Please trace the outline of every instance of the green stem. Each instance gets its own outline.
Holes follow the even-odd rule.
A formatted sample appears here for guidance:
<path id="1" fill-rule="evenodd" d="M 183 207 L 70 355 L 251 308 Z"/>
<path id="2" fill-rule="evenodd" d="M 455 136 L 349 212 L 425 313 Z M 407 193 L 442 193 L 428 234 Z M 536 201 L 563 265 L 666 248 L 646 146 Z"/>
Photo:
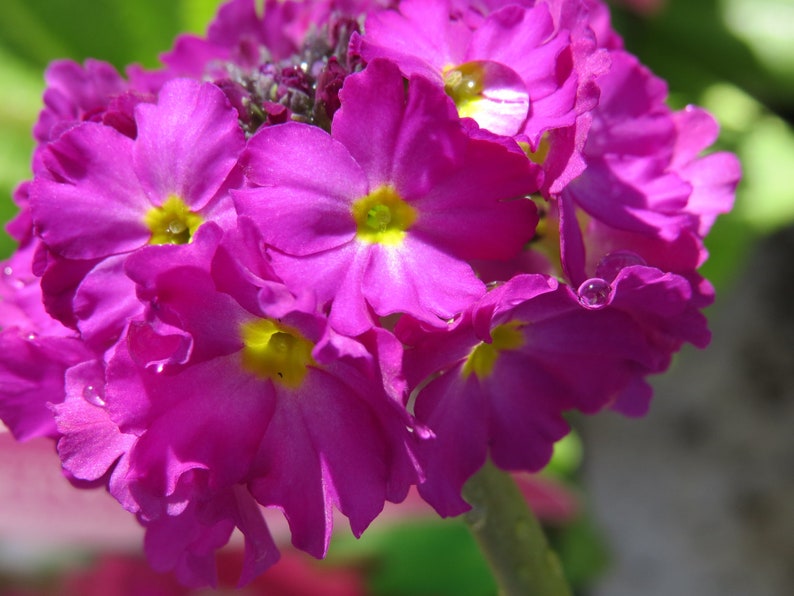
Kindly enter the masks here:
<path id="1" fill-rule="evenodd" d="M 571 596 L 571 591 L 564 578 L 562 568 L 556 554 L 550 549 L 540 524 L 529 509 L 523 496 L 510 475 L 498 469 L 489 461 L 464 485 L 463 496 L 473 509 L 464 516 L 491 568 L 502 596 Z"/>

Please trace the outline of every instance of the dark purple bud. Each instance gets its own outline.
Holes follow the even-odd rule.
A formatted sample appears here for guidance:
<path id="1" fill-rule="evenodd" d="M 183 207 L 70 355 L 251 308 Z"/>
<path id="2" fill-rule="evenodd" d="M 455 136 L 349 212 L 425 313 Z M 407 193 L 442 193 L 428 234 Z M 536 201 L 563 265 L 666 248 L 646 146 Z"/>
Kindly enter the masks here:
<path id="1" fill-rule="evenodd" d="M 230 103 L 236 109 L 239 118 L 242 123 L 246 125 L 250 124 L 252 119 L 250 105 L 252 100 L 250 92 L 244 87 L 238 83 L 229 79 L 217 81 L 214 83 L 224 92 Z"/>
<path id="2" fill-rule="evenodd" d="M 349 73 L 339 62 L 335 57 L 331 57 L 319 75 L 317 81 L 315 105 L 315 111 L 323 110 L 328 120 L 332 119 L 334 114 L 340 108 L 339 92 L 343 84 L 346 77 Z"/>

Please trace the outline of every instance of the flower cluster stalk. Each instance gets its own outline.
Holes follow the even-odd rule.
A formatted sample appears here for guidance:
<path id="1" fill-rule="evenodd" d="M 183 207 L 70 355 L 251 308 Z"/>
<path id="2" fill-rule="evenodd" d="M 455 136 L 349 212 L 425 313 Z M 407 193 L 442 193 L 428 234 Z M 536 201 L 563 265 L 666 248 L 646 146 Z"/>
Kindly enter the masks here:
<path id="1" fill-rule="evenodd" d="M 550 547 L 539 522 L 527 505 L 526 501 L 509 473 L 500 470 L 489 461 L 470 478 L 464 487 L 463 496 L 473 508 L 463 516 L 489 564 L 501 596 L 571 596 L 571 591 L 564 576 L 562 567 L 556 554 Z"/>

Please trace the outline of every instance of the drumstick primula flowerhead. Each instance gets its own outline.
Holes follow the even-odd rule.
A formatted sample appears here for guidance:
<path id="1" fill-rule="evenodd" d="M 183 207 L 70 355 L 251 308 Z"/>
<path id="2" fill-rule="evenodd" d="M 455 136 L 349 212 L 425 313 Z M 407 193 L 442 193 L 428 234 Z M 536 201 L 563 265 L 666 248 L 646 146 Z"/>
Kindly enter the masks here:
<path id="1" fill-rule="evenodd" d="M 57 445 L 64 473 L 78 488 L 103 487 L 146 528 L 145 547 L 151 564 L 194 586 L 215 584 L 214 557 L 236 528 L 245 536 L 243 585 L 279 559 L 262 510 L 281 511 L 297 548 L 322 558 L 340 513 L 359 536 L 389 502 L 401 502 L 413 485 L 442 517 L 468 509 L 460 489 L 488 459 L 506 471 L 538 471 L 548 462 L 554 443 L 569 431 L 565 412 L 613 409 L 634 417 L 647 411 L 652 392 L 646 377 L 664 371 L 684 342 L 705 348 L 710 337 L 702 309 L 713 301 L 713 289 L 697 270 L 706 258 L 703 240 L 717 215 L 730 210 L 741 169 L 733 154 L 709 151 L 718 127 L 705 111 L 691 106 L 677 112 L 665 106 L 666 85 L 625 50 L 597 0 L 375 2 L 279 1 L 230 0 L 221 8 L 206 37 L 181 36 L 159 71 L 130 67 L 125 77 L 103 62 L 57 62 L 48 70 L 45 106 L 35 130 L 34 176 L 14 193 L 20 212 L 8 228 L 20 248 L 2 264 L 0 299 L 0 417 L 19 440 L 49 436 Z"/>

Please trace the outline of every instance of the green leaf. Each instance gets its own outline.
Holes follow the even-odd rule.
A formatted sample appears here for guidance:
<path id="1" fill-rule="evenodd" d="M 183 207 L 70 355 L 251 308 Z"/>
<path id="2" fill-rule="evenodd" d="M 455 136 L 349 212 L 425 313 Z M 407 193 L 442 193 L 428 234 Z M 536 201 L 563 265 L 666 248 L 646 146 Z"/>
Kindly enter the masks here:
<path id="1" fill-rule="evenodd" d="M 493 596 L 496 592 L 496 585 L 475 541 L 464 524 L 457 519 L 449 520 L 409 521 L 397 526 L 371 528 L 360 540 L 345 537 L 335 540 L 329 551 L 329 561 L 347 562 L 358 561 L 368 570 L 369 585 L 373 596 L 395 596 L 399 595 L 426 596 Z"/>
<path id="2" fill-rule="evenodd" d="M 43 85 L 39 72 L 0 49 L 0 222 L 7 222 L 17 211 L 11 200 L 11 193 L 18 183 L 31 175 L 29 163 L 34 144 L 31 132 L 31 127 L 37 116 L 41 104 L 40 97 Z M 0 258 L 4 258 L 14 250 L 15 244 L 3 230 L 0 234 Z"/>

